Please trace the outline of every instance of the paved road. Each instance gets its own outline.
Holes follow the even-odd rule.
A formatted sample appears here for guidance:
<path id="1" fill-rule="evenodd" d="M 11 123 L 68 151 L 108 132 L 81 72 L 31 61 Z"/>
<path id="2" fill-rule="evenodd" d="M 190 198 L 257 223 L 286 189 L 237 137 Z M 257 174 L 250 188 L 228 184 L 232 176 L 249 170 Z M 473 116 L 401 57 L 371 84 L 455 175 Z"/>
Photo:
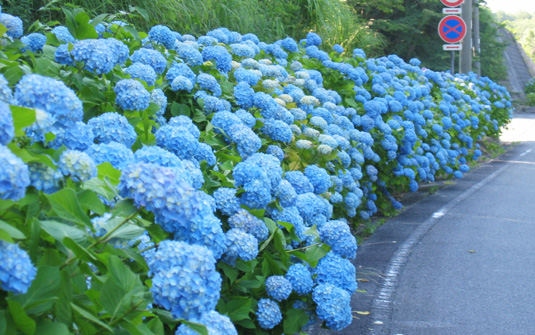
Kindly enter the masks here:
<path id="1" fill-rule="evenodd" d="M 355 319 L 349 327 L 339 333 L 315 329 L 314 334 L 352 334 L 452 335 L 535 334 L 535 223 L 535 114 L 518 114 L 502 137 L 502 141 L 511 144 L 507 153 L 494 160 L 483 164 L 453 185 L 449 185 L 411 205 L 406 211 L 379 228 L 373 236 L 360 247 L 356 263 L 360 291 L 353 296 L 352 304 Z"/>

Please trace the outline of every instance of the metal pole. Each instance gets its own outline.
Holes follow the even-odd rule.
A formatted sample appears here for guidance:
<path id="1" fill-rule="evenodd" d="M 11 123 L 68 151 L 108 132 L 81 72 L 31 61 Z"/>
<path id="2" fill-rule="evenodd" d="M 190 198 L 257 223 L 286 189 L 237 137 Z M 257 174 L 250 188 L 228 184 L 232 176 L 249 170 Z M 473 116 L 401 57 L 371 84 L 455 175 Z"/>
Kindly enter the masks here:
<path id="1" fill-rule="evenodd" d="M 459 73 L 467 73 L 472 71 L 472 0 L 465 0 L 461 6 L 462 11 L 461 18 L 465 21 L 467 30 L 464 38 L 462 42 L 462 49 L 460 53 L 460 66 Z"/>
<path id="2" fill-rule="evenodd" d="M 480 52 L 481 52 L 480 47 L 480 33 L 479 10 L 479 0 L 474 0 L 474 14 L 473 37 L 473 42 L 474 46 L 473 53 L 474 57 L 477 57 L 477 59 L 474 63 L 474 72 L 479 76 L 481 76 L 481 64 L 479 60 Z"/>
<path id="3" fill-rule="evenodd" d="M 455 51 L 451 51 L 451 74 L 454 75 L 455 73 Z"/>

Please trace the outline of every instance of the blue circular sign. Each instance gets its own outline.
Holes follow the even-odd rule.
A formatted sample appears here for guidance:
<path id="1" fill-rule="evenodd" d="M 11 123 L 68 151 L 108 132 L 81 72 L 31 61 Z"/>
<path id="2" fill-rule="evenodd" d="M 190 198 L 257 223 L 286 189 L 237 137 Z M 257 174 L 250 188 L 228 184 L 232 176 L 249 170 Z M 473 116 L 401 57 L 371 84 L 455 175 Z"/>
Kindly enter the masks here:
<path id="1" fill-rule="evenodd" d="M 462 18 L 454 15 L 450 15 L 443 18 L 440 22 L 438 28 L 440 37 L 447 43 L 456 43 L 461 41 L 465 37 L 466 33 L 466 24 Z"/>

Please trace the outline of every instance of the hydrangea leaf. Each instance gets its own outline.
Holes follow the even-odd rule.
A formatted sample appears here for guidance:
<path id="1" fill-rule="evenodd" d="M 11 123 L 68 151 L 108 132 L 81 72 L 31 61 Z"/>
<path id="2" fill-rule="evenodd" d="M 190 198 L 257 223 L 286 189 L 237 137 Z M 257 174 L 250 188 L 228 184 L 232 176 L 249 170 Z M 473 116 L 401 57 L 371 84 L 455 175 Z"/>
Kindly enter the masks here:
<path id="1" fill-rule="evenodd" d="M 34 334 L 36 328 L 36 324 L 34 320 L 28 316 L 24 310 L 19 302 L 10 300 L 7 300 L 9 310 L 17 327 L 21 332 L 25 334 L 30 335 Z"/>
<path id="2" fill-rule="evenodd" d="M 69 221 L 84 225 L 91 228 L 92 226 L 89 218 L 82 208 L 79 202 L 75 191 L 71 188 L 65 188 L 53 194 L 45 195 L 49 201 L 52 208 L 56 214 L 65 219 Z"/>
<path id="3" fill-rule="evenodd" d="M 284 318 L 283 325 L 284 333 L 291 334 L 298 333 L 302 328 L 304 326 L 309 322 L 309 318 L 305 311 L 300 309 L 291 309 L 284 313 L 285 317 Z"/>
<path id="4" fill-rule="evenodd" d="M 57 267 L 45 266 L 40 266 L 37 271 L 37 274 L 30 287 L 27 292 L 27 293 L 15 296 L 13 300 L 17 301 L 26 312 L 31 315 L 41 313 L 49 309 L 55 301 L 59 299 L 57 296 L 57 290 L 60 284 L 59 275 L 59 270 Z"/>
<path id="5" fill-rule="evenodd" d="M 82 230 L 72 226 L 59 222 L 51 220 L 47 220 L 43 221 L 39 221 L 42 228 L 50 235 L 56 240 L 62 242 L 65 237 L 69 237 L 78 243 L 83 243 L 87 241 L 86 232 Z"/>
<path id="6" fill-rule="evenodd" d="M 15 136 L 25 136 L 24 128 L 29 126 L 33 124 L 36 120 L 36 114 L 35 109 L 18 106 L 11 105 L 10 107 L 12 112 L 14 125 L 15 129 Z"/>
<path id="7" fill-rule="evenodd" d="M 14 239 L 26 239 L 26 236 L 21 231 L 5 222 L 1 220 L 0 221 L 0 230 L 7 234 L 10 237 Z"/>

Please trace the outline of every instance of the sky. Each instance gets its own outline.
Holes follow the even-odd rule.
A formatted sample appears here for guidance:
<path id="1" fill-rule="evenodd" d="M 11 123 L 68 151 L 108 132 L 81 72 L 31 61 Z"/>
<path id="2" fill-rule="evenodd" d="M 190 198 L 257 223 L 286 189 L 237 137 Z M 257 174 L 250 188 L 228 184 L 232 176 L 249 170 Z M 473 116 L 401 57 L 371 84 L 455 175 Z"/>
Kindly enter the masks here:
<path id="1" fill-rule="evenodd" d="M 488 6 L 493 12 L 502 11 L 509 13 L 516 13 L 520 11 L 525 11 L 529 13 L 535 13 L 535 0 L 486 0 Z"/>

